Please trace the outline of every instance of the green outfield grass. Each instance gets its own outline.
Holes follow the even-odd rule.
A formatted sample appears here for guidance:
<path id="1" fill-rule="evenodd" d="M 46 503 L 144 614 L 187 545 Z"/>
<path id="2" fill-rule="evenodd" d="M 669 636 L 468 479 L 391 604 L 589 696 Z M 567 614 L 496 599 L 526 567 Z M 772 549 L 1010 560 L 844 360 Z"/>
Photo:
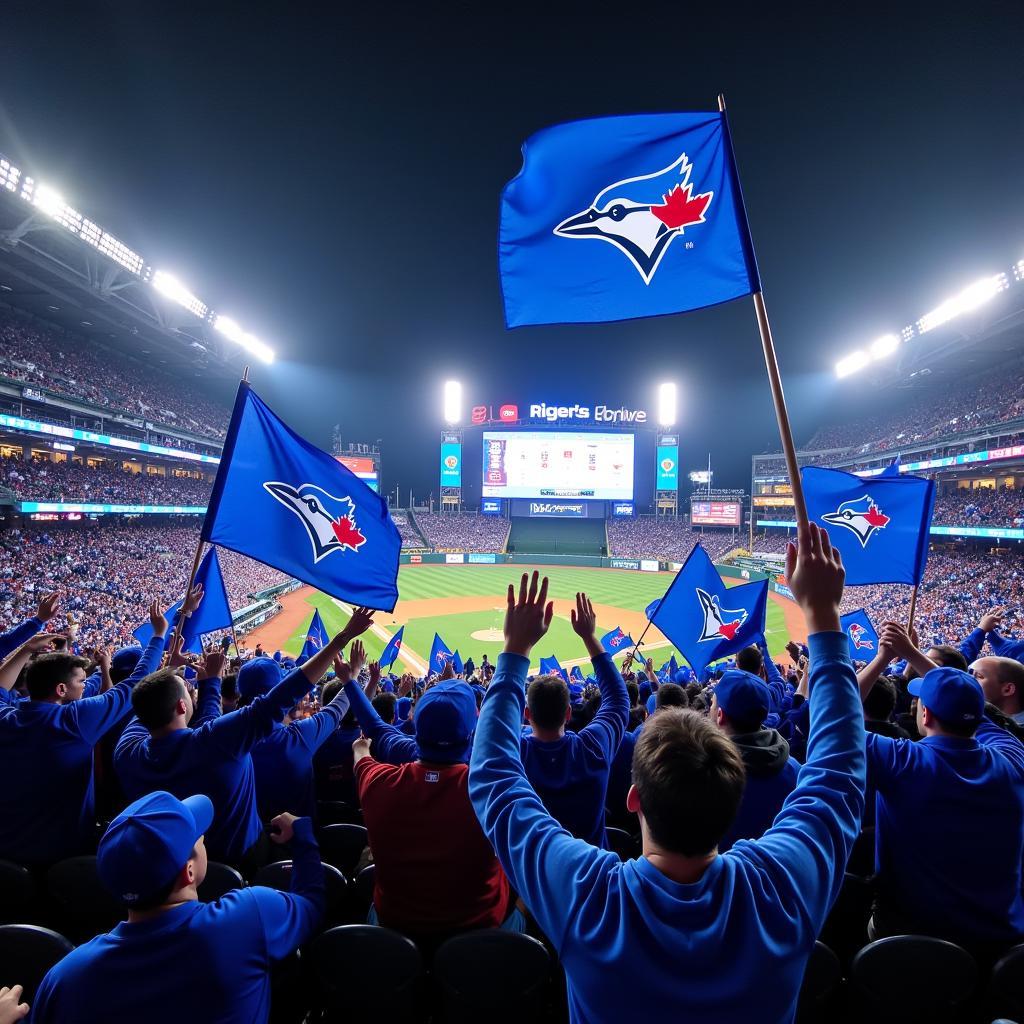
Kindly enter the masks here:
<path id="1" fill-rule="evenodd" d="M 517 566 L 422 565 L 401 567 L 398 585 L 402 601 L 465 597 L 494 597 L 492 609 L 420 616 L 409 620 L 404 633 L 404 647 L 426 662 L 435 631 L 465 658 L 471 656 L 478 665 L 485 652 L 493 663 L 501 649 L 501 642 L 474 639 L 472 633 L 501 629 L 507 584 L 518 582 L 524 568 Z M 571 599 L 578 590 L 585 590 L 595 603 L 638 612 L 664 593 L 672 578 L 669 574 L 652 574 L 623 570 L 605 570 L 550 566 L 544 570 L 551 580 L 551 593 L 555 598 Z M 585 650 L 566 619 L 557 615 L 548 634 L 534 652 L 535 659 L 555 655 L 562 663 L 586 660 Z M 284 647 L 287 654 L 298 655 L 303 643 L 308 619 L 318 607 L 330 634 L 342 629 L 349 616 L 328 596 L 314 592 L 307 599 L 309 614 Z M 788 638 L 782 610 L 769 600 L 766 631 L 770 652 L 779 657 Z M 369 632 L 363 639 L 370 658 L 378 658 L 387 640 Z M 657 667 L 679 651 L 669 645 L 652 649 L 650 653 Z M 377 620 L 390 637 L 397 629 L 396 619 L 385 613 L 378 613 Z M 598 625 L 602 633 L 622 623 L 601 618 Z M 415 666 L 401 658 L 395 668 L 411 669 Z M 728 579 L 726 583 L 733 586 L 743 581 Z"/>

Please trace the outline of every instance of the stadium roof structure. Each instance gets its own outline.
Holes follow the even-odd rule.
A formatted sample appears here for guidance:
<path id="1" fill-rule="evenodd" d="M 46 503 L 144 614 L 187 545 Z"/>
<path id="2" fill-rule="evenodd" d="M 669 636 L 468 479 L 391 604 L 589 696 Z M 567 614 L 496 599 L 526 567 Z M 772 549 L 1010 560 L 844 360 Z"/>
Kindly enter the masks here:
<path id="1" fill-rule="evenodd" d="M 136 355 L 153 355 L 167 370 L 236 379 L 242 364 L 255 358 L 272 363 L 274 351 L 227 316 L 220 315 L 170 275 L 153 267 L 128 245 L 70 206 L 53 190 L 23 173 L 13 162 L 0 153 L 0 300 L 110 347 L 122 347 Z"/>

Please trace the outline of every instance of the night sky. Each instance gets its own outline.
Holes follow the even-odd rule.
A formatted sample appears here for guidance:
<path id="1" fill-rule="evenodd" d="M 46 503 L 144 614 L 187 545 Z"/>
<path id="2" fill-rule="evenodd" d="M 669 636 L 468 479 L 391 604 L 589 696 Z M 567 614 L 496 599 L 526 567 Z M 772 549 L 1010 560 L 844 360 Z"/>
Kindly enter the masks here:
<path id="1" fill-rule="evenodd" d="M 347 439 L 384 442 L 386 486 L 435 492 L 441 383 L 449 375 L 463 380 L 469 401 L 653 405 L 655 383 L 674 378 L 681 388 L 682 470 L 698 468 L 711 453 L 719 485 L 749 486 L 750 453 L 779 446 L 750 299 L 683 316 L 602 326 L 504 329 L 496 269 L 498 192 L 520 168 L 520 143 L 535 130 L 558 121 L 613 113 L 713 109 L 719 90 L 727 96 L 740 173 L 798 441 L 855 394 L 856 385 L 832 378 L 836 357 L 914 319 L 959 288 L 1024 256 L 1024 72 L 1024 4 L 1014 3 L 845 5 L 771 4 L 426 4 L 16 3 L 7 0 L 0 30 L 0 150 L 62 191 L 67 200 L 276 348 L 280 361 L 254 371 L 254 385 L 295 427 L 326 448 L 335 421 Z"/>

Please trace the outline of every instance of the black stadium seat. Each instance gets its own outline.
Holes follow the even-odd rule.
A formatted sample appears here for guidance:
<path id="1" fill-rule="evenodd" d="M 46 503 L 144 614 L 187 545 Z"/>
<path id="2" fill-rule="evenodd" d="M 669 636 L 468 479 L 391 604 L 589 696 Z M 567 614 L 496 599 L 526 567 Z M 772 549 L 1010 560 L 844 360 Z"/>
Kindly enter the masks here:
<path id="1" fill-rule="evenodd" d="M 356 877 L 352 889 L 350 902 L 352 911 L 352 917 L 359 922 L 365 922 L 373 901 L 373 894 L 375 882 L 375 865 L 371 863 L 361 870 Z"/>
<path id="2" fill-rule="evenodd" d="M 347 901 L 348 880 L 336 867 L 327 863 L 321 863 L 324 872 L 326 891 L 326 907 L 325 922 L 329 924 L 339 922 L 342 918 Z M 272 888 L 282 892 L 291 892 L 292 861 L 279 861 L 267 865 L 259 870 L 253 880 L 252 884 Z"/>
<path id="3" fill-rule="evenodd" d="M 98 875 L 95 856 L 86 855 L 67 859 L 52 866 L 47 873 L 48 915 L 58 931 L 77 943 L 81 943 L 112 928 L 127 916 L 125 909 L 101 883 Z"/>
<path id="4" fill-rule="evenodd" d="M 465 933 L 448 940 L 437 950 L 432 963 L 432 973 L 441 991 L 444 1024 L 475 1024 L 481 1020 L 491 1024 L 516 1024 L 523 1021 L 535 1021 L 542 1017 L 547 996 L 552 964 L 548 951 L 540 941 L 524 934 L 493 929 Z"/>
<path id="5" fill-rule="evenodd" d="M 368 833 L 364 826 L 349 824 L 336 824 L 327 826 L 321 829 L 319 835 L 320 854 L 324 862 L 335 865 L 347 878 L 354 878 L 360 860 L 368 844 Z"/>
<path id="6" fill-rule="evenodd" d="M 851 965 L 851 982 L 863 1019 L 874 1024 L 943 1024 L 958 1020 L 958 1013 L 970 999 L 977 985 L 978 969 L 973 957 L 958 945 L 932 937 L 912 935 L 885 937 L 869 944 L 856 955 Z"/>
<path id="7" fill-rule="evenodd" d="M 30 921 L 38 917 L 39 909 L 35 906 L 36 894 L 35 885 L 31 874 L 24 866 L 0 859 L 0 923 L 9 923 Z"/>
<path id="8" fill-rule="evenodd" d="M 232 890 L 245 887 L 246 883 L 240 873 L 228 865 L 214 861 L 209 861 L 207 865 L 207 871 L 205 879 L 198 889 L 198 894 L 200 901 L 205 903 L 214 902 Z"/>
<path id="9" fill-rule="evenodd" d="M 317 823 L 321 828 L 334 824 L 346 824 L 363 825 L 363 819 L 361 811 L 342 801 L 320 800 L 317 804 Z"/>
<path id="10" fill-rule="evenodd" d="M 417 1007 L 423 968 L 420 952 L 410 939 L 390 929 L 363 924 L 353 924 L 332 928 L 312 941 L 303 955 L 315 983 L 319 1004 L 325 1011 L 324 1021 L 349 1023 L 361 1019 L 399 1024 L 412 1024 L 419 1019 Z"/>
<path id="11" fill-rule="evenodd" d="M 988 993 L 989 1010 L 993 1016 L 1001 1016 L 1024 1022 L 1024 945 L 1018 945 L 1012 949 L 995 964 L 992 973 Z"/>
<path id="12" fill-rule="evenodd" d="M 19 984 L 23 986 L 23 1000 L 31 1004 L 38 986 L 51 967 L 72 951 L 74 945 L 64 936 L 47 928 L 28 924 L 0 924 L 0 987 Z"/>
<path id="13" fill-rule="evenodd" d="M 800 1024 L 826 1024 L 834 1018 L 831 1003 L 842 979 L 842 973 L 839 960 L 835 953 L 822 942 L 817 940 L 809 958 L 800 991 L 796 1021 Z"/>

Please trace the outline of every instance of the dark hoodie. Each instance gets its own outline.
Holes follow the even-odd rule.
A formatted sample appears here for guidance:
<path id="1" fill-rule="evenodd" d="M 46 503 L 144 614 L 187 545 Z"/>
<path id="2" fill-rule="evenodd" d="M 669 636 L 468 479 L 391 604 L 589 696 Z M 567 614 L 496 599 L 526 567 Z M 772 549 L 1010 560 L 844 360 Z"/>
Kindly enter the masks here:
<path id="1" fill-rule="evenodd" d="M 799 766 L 789 755 L 789 744 L 776 729 L 761 728 L 755 732 L 735 735 L 731 738 L 739 750 L 746 770 L 746 783 L 741 804 L 731 827 L 718 846 L 719 853 L 724 853 L 739 839 L 759 839 L 772 824 L 785 799 L 796 786 Z"/>

